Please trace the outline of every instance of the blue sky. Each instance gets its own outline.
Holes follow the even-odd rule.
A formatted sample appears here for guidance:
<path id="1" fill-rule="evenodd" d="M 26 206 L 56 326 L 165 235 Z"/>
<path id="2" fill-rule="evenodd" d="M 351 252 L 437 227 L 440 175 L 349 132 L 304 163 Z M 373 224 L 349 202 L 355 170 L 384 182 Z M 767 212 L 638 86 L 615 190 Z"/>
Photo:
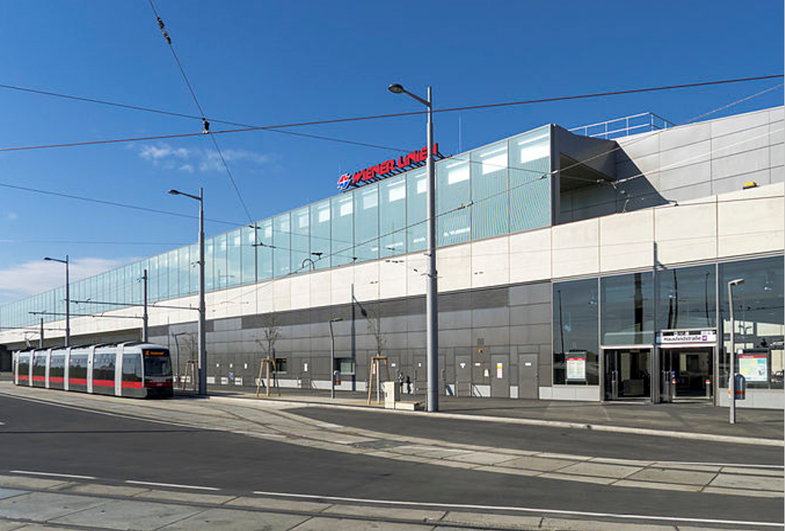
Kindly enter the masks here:
<path id="1" fill-rule="evenodd" d="M 574 1 L 222 2 L 159 0 L 156 4 L 207 116 L 262 125 L 371 114 L 419 110 L 415 102 L 388 94 L 386 85 L 399 81 L 417 93 L 433 84 L 437 108 L 783 72 L 783 3 L 775 0 L 735 1 L 585 2 Z M 0 84 L 15 85 L 196 114 L 195 108 L 146 1 L 28 1 L 0 3 Z M 0 188 L 0 304 L 60 284 L 62 270 L 40 260 L 43 255 L 73 256 L 76 278 L 195 240 L 194 220 L 131 211 Z M 194 214 L 196 203 L 164 194 L 168 188 L 205 189 L 207 216 L 240 224 L 247 220 L 207 137 L 180 140 L 0 153 L 0 182 Z M 335 183 L 341 172 L 358 169 L 389 157 L 390 152 L 264 132 L 221 135 L 219 140 L 253 217 L 258 220 L 336 193 Z M 778 83 L 767 81 L 719 87 L 437 115 L 436 133 L 442 153 L 456 153 L 550 122 L 569 127 L 651 110 L 677 123 Z M 110 108 L 0 89 L 0 147 L 200 131 L 197 121 Z M 424 118 L 411 117 L 305 128 L 303 132 L 411 149 L 423 146 Z M 738 113 L 783 103 L 782 89 L 733 108 Z M 232 227 L 210 222 L 207 233 L 216 234 Z"/>

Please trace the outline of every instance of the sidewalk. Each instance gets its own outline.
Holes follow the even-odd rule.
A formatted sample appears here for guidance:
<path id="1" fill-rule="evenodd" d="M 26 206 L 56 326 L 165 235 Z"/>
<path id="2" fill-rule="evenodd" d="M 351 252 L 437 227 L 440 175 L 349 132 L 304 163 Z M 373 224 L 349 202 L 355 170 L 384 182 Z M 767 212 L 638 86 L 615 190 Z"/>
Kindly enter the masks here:
<path id="1" fill-rule="evenodd" d="M 737 409 L 737 424 L 731 425 L 728 420 L 728 409 L 698 401 L 668 404 L 606 402 L 600 403 L 545 400 L 440 397 L 440 417 L 515 422 L 552 423 L 567 427 L 582 428 L 593 427 L 650 431 L 780 441 L 784 439 L 783 410 Z M 279 396 L 273 394 L 256 399 L 256 388 L 209 386 L 210 396 L 257 400 L 269 400 L 300 403 L 304 406 L 383 408 L 374 399 L 369 407 L 366 393 L 337 391 L 335 399 L 330 399 L 329 391 L 282 388 Z M 425 395 L 404 395 L 401 401 L 425 403 Z"/>

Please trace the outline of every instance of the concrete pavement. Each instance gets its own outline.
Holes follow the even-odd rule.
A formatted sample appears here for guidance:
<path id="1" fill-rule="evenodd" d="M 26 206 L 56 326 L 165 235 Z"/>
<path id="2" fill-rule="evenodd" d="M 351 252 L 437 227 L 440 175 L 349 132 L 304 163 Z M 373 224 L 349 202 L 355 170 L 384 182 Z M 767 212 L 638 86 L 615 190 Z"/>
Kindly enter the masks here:
<path id="1" fill-rule="evenodd" d="M 670 404 L 651 404 L 647 402 L 573 402 L 569 401 L 484 398 L 440 397 L 440 413 L 453 418 L 470 417 L 477 419 L 517 421 L 570 425 L 575 428 L 596 427 L 603 429 L 627 428 L 682 435 L 694 434 L 782 441 L 785 436 L 782 410 L 737 409 L 737 424 L 729 425 L 727 408 L 716 407 L 705 401 L 699 400 Z M 279 394 L 261 399 L 321 406 L 332 404 L 342 406 L 379 408 L 375 400 L 367 406 L 367 393 L 340 391 L 332 401 L 327 391 L 282 388 Z M 244 387 L 210 386 L 211 396 L 256 399 L 255 389 Z M 403 395 L 403 402 L 425 401 L 424 395 Z"/>
<path id="2" fill-rule="evenodd" d="M 308 500 L 255 495 L 247 496 L 195 493 L 180 490 L 100 483 L 62 478 L 40 478 L 21 473 L 13 475 L 0 475 L 0 531 L 83 530 L 124 530 L 159 531 L 223 529 L 229 530 L 334 531 L 352 530 L 405 531 L 450 531 L 462 529 L 577 531 L 693 531 L 732 529 L 739 531 L 767 529 L 774 526 L 747 525 L 739 521 L 695 522 L 688 519 L 668 521 L 656 519 L 645 523 L 605 518 L 599 514 L 592 518 L 581 518 L 565 514 L 536 515 L 510 509 L 484 512 L 435 505 L 397 506 L 390 504 L 358 504 L 315 497 Z"/>

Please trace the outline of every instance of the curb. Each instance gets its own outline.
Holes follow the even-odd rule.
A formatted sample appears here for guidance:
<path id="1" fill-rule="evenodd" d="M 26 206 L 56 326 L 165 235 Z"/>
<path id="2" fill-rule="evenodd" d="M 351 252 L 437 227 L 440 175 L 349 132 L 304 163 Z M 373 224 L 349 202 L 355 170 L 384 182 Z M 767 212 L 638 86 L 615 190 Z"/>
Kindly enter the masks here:
<path id="1" fill-rule="evenodd" d="M 463 420 L 549 427 L 571 429 L 580 429 L 590 431 L 617 433 L 674 438 L 678 439 L 772 447 L 785 447 L 785 441 L 776 439 L 768 439 L 714 434 L 685 432 L 670 430 L 656 430 L 648 428 L 640 428 L 571 422 L 478 415 L 470 415 L 438 412 L 432 413 L 421 411 L 398 410 L 341 404 L 327 404 L 323 402 L 298 401 L 274 398 L 265 398 L 261 400 L 276 404 L 303 407 L 314 407 L 340 409 L 359 411 L 372 411 L 380 413 L 427 416 L 440 419 Z M 250 398 L 244 398 L 213 396 L 208 396 L 210 400 L 245 403 L 259 406 L 263 403 Z"/>

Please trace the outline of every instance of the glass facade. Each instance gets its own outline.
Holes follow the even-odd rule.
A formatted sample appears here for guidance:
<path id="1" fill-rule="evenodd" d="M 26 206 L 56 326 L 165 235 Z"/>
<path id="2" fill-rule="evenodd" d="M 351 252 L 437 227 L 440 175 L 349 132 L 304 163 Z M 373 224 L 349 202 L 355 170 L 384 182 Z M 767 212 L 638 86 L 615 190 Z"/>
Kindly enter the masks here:
<path id="1" fill-rule="evenodd" d="M 657 300 L 656 321 L 658 329 L 703 329 L 716 327 L 716 265 L 706 265 L 702 266 L 665 270 L 657 273 Z"/>
<path id="2" fill-rule="evenodd" d="M 597 385 L 599 381 L 599 366 L 598 359 L 599 347 L 598 320 L 599 316 L 598 291 L 598 279 L 590 279 L 566 282 L 553 283 L 553 384 Z M 582 374 L 567 376 L 567 357 L 578 359 L 584 357 L 585 369 Z"/>
<path id="3" fill-rule="evenodd" d="M 626 275 L 601 278 L 601 312 L 602 346 L 654 344 L 653 304 L 653 282 L 652 273 L 635 273 Z"/>
<path id="4" fill-rule="evenodd" d="M 748 388 L 782 389 L 784 364 L 783 353 L 783 258 L 772 258 L 719 264 L 719 291 L 722 352 L 720 359 L 720 386 L 727 387 L 731 327 L 730 322 L 728 283 L 736 279 L 744 279 L 744 283 L 733 288 L 733 299 L 735 328 L 736 370 L 745 376 Z"/>
<path id="5" fill-rule="evenodd" d="M 214 291 L 304 272 L 421 251 L 426 248 L 426 172 L 423 166 L 277 216 L 206 239 L 205 246 L 206 290 Z M 548 126 L 506 140 L 436 162 L 437 246 L 446 246 L 548 226 L 551 222 L 550 141 Z M 144 268 L 148 270 L 150 302 L 192 295 L 198 291 L 198 246 L 193 244 L 71 284 L 71 299 L 134 304 L 142 303 L 141 275 Z M 46 321 L 61 320 L 65 309 L 64 288 L 59 288 L 0 307 L 0 326 L 9 328 L 35 325 L 40 317 L 29 312 L 49 312 Z M 112 310 L 118 307 L 88 303 L 72 305 L 72 313 L 85 314 Z"/>

